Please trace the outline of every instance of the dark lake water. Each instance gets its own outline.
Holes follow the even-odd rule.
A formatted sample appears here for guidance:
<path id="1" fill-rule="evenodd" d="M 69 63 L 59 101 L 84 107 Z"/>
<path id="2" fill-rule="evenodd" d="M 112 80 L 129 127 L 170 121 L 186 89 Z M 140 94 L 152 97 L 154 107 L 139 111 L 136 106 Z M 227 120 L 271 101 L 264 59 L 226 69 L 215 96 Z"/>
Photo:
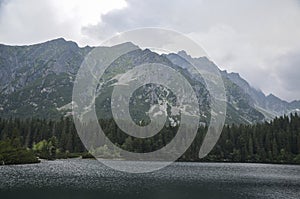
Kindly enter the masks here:
<path id="1" fill-rule="evenodd" d="M 133 174 L 115 171 L 94 160 L 69 159 L 69 160 L 43 161 L 41 164 L 5 166 L 0 166 L 0 198 L 52 198 L 56 199 L 63 198 L 70 198 L 74 199 L 79 198 L 121 198 L 142 199 L 144 198 L 165 199 L 169 198 L 174 199 L 181 198 L 185 199 L 194 198 L 282 198 L 300 198 L 300 166 L 282 165 L 252 164 L 210 163 L 175 163 L 161 170 L 149 173 L 139 174 Z"/>

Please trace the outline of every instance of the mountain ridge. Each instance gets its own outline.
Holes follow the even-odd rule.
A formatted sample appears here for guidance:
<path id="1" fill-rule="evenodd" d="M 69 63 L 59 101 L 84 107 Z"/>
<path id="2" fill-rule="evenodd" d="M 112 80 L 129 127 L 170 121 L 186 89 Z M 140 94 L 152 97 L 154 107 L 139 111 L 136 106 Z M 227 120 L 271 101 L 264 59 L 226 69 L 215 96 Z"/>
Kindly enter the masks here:
<path id="1" fill-rule="evenodd" d="M 71 101 L 72 88 L 76 73 L 84 58 L 94 47 L 87 46 L 83 47 L 79 47 L 76 42 L 71 41 L 67 41 L 63 38 L 56 39 L 33 45 L 19 46 L 13 46 L 0 44 L 0 100 L 0 116 L 5 117 L 25 117 L 29 115 L 46 118 L 56 118 L 62 115 L 66 115 L 71 114 L 69 109 L 64 109 Z M 237 73 L 229 73 L 226 71 L 222 71 L 210 60 L 206 57 L 193 58 L 184 51 L 169 54 L 155 55 L 156 53 L 149 50 L 142 50 L 138 52 L 134 52 L 126 58 L 120 59 L 121 64 L 116 64 L 117 70 L 122 69 L 122 63 L 130 63 L 134 68 L 134 63 L 144 63 L 156 61 L 169 65 L 187 76 L 196 79 L 201 85 L 201 77 L 191 73 L 188 63 L 180 58 L 185 57 L 191 59 L 204 70 L 218 70 L 224 79 L 228 100 L 229 117 L 235 118 L 231 122 L 242 123 L 248 123 L 259 122 L 292 112 L 300 109 L 300 100 L 295 100 L 289 103 L 279 98 L 272 94 L 267 96 L 261 91 L 254 88 L 244 79 Z M 125 45 L 136 45 L 131 42 Z M 263 114 L 264 118 L 260 115 Z"/>

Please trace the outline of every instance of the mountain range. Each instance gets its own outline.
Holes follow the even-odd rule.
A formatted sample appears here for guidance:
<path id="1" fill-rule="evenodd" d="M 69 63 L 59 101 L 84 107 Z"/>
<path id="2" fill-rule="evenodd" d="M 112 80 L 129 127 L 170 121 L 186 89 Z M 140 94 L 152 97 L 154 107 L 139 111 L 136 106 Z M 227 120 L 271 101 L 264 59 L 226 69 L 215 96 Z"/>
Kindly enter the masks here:
<path id="1" fill-rule="evenodd" d="M 78 70 L 85 57 L 94 47 L 80 47 L 74 42 L 61 38 L 38 44 L 25 46 L 11 46 L 0 44 L 0 117 L 7 118 L 11 117 L 24 118 L 32 117 L 50 119 L 58 119 L 63 116 L 67 116 L 72 114 L 71 105 L 73 84 Z M 271 94 L 267 96 L 261 91 L 254 88 L 244 79 L 237 73 L 229 73 L 226 71 L 222 71 L 210 60 L 206 57 L 193 58 L 183 51 L 177 53 L 163 54 L 158 54 L 147 49 L 138 49 L 127 54 L 123 55 L 113 62 L 102 78 L 102 89 L 98 94 L 96 106 L 98 116 L 105 118 L 111 117 L 110 106 L 110 97 L 114 82 L 118 81 L 116 77 L 127 70 L 144 63 L 160 63 L 173 68 L 187 78 L 189 82 L 193 82 L 192 87 L 196 92 L 202 112 L 201 117 L 206 123 L 209 116 L 209 93 L 204 86 L 203 79 L 198 75 L 193 73 L 190 69 L 190 64 L 186 60 L 192 59 L 194 64 L 204 70 L 217 69 L 221 73 L 226 90 L 227 102 L 227 108 L 226 123 L 242 123 L 249 124 L 266 121 L 279 116 L 300 110 L 300 101 L 287 102 Z M 152 103 L 158 103 L 165 100 L 171 107 L 175 99 L 173 95 L 166 95 L 165 88 L 157 85 L 147 85 L 136 91 L 131 102 L 131 113 L 137 122 L 146 117 Z M 121 45 L 135 45 L 130 42 Z M 174 118 L 169 120 L 174 122 Z"/>

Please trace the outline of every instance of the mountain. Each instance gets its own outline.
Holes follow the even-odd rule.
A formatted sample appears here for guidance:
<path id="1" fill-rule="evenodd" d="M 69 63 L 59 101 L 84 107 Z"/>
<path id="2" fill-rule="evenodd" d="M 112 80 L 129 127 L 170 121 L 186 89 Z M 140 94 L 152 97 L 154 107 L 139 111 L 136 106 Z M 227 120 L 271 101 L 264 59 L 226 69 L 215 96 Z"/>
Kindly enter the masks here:
<path id="1" fill-rule="evenodd" d="M 32 117 L 58 119 L 59 117 L 72 114 L 71 108 L 73 84 L 78 70 L 85 57 L 93 48 L 88 46 L 83 48 L 78 47 L 76 43 L 59 38 L 54 40 L 39 44 L 24 46 L 16 46 L 0 45 L 0 117 L 19 117 L 21 118 Z M 296 101 L 289 103 L 278 98 L 272 95 L 266 96 L 260 91 L 253 88 L 243 79 L 236 73 L 228 73 L 225 71 L 220 71 L 217 66 L 206 57 L 193 58 L 183 51 L 166 55 L 160 55 L 147 49 L 145 50 L 138 49 L 120 57 L 111 64 L 105 73 L 101 80 L 102 89 L 97 93 L 96 106 L 96 110 L 99 117 L 107 118 L 111 117 L 110 102 L 110 96 L 114 85 L 118 80 L 119 76 L 128 70 L 145 63 L 160 63 L 169 66 L 182 74 L 191 84 L 197 95 L 201 111 L 201 120 L 207 124 L 209 116 L 209 102 L 210 96 L 204 85 L 204 82 L 201 76 L 193 71 L 190 64 L 185 60 L 191 60 L 199 67 L 204 70 L 219 70 L 223 78 L 227 94 L 227 112 L 226 123 L 250 123 L 261 122 L 300 109 L 300 102 Z M 165 103 L 166 107 L 171 108 L 176 101 L 176 97 L 164 87 L 157 85 L 146 85 L 135 91 L 130 104 L 131 110 L 131 114 L 136 122 L 147 121 L 147 115 L 153 103 Z M 178 118 L 170 116 L 169 122 L 175 124 Z M 103 50 L 115 47 L 101 47 Z M 129 43 L 124 44 L 125 45 L 134 45 Z"/>
<path id="2" fill-rule="evenodd" d="M 269 120 L 277 116 L 288 114 L 295 112 L 299 112 L 300 102 L 300 101 L 294 101 L 289 103 L 289 102 L 282 100 L 274 95 L 272 94 L 266 96 L 263 92 L 252 87 L 250 85 L 247 81 L 240 77 L 241 76 L 237 73 L 227 73 L 226 71 L 222 71 L 222 76 L 226 77 L 239 86 L 243 91 L 249 95 L 253 105 L 258 110 L 264 114 L 265 118 Z"/>
<path id="3" fill-rule="evenodd" d="M 70 102 L 72 89 L 74 78 L 80 65 L 84 57 L 91 49 L 90 47 L 83 48 L 79 48 L 77 44 L 63 39 L 56 39 L 45 43 L 28 46 L 12 46 L 0 45 L 0 113 L 1 117 L 30 117 L 53 118 L 59 117 L 62 114 L 56 109 Z"/>

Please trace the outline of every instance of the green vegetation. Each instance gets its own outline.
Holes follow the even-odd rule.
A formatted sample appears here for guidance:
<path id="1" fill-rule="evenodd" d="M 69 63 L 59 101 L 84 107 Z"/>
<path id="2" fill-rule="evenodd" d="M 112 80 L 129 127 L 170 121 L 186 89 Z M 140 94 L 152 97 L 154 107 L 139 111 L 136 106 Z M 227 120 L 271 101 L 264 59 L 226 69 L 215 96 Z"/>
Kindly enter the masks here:
<path id="1" fill-rule="evenodd" d="M 107 145 L 106 145 L 99 147 L 95 149 L 90 150 L 90 152 L 83 153 L 82 156 L 83 159 L 95 159 L 95 157 L 100 158 L 108 159 L 117 158 L 121 158 L 120 152 L 117 148 L 116 146 L 114 149 L 109 149 Z"/>
<path id="2" fill-rule="evenodd" d="M 0 119 L 0 164 L 16 164 L 35 163 L 39 162 L 38 158 L 42 159 L 53 160 L 63 158 L 71 158 L 80 157 L 84 149 L 74 129 L 73 122 L 69 119 L 63 119 L 59 122 L 50 121 L 34 119 L 18 120 L 20 119 Z M 80 143 L 74 146 L 75 142 Z"/>
<path id="3" fill-rule="evenodd" d="M 107 158 L 118 158 L 122 157 L 120 155 L 120 149 L 119 151 L 116 147 L 113 149 L 109 149 L 107 145 L 103 145 L 105 146 L 102 146 L 90 151 L 90 152 L 94 157 Z"/>
<path id="4" fill-rule="evenodd" d="M 7 136 L 3 137 L 0 141 L 0 165 L 16 164 L 33 163 L 38 163 L 39 161 L 35 155 L 34 155 L 33 151 L 25 147 L 24 146 L 21 141 L 19 131 L 17 128 L 13 128 L 9 137 Z"/>
<path id="5" fill-rule="evenodd" d="M 220 161 L 243 162 L 281 163 L 287 163 L 300 164 L 300 117 L 296 114 L 292 115 L 279 117 L 270 122 L 266 122 L 262 124 L 248 125 L 244 125 L 236 126 L 238 125 L 226 126 L 223 130 L 222 135 L 214 149 L 205 159 L 207 161 Z"/>
<path id="6" fill-rule="evenodd" d="M 196 138 L 190 147 L 182 156 L 178 161 L 199 161 L 236 162 L 286 163 L 300 164 L 300 117 L 296 114 L 293 115 L 280 117 L 270 122 L 260 123 L 253 125 L 230 125 L 224 127 L 222 134 L 217 144 L 208 156 L 201 160 L 198 157 L 199 150 L 206 131 L 206 127 L 200 127 Z M 72 119 L 68 118 L 62 118 L 58 121 L 51 121 L 35 119 L 28 119 L 24 120 L 16 119 L 0 119 L 0 164 L 31 163 L 38 161 L 36 157 L 51 160 L 59 158 L 69 158 L 82 156 L 84 158 L 93 158 L 92 155 L 103 158 L 122 158 L 122 153 L 116 148 L 110 149 L 106 146 L 96 147 L 88 153 L 85 149 L 77 134 Z M 171 141 L 176 134 L 178 127 L 174 127 L 166 126 L 161 132 L 150 138 L 140 139 L 129 136 L 119 129 L 112 119 L 104 119 L 99 121 L 103 130 L 111 141 L 117 146 L 128 151 L 137 152 L 148 152 L 156 150 L 164 146 Z"/>
<path id="7" fill-rule="evenodd" d="M 16 145 L 14 140 L 6 139 L 7 140 L 0 141 L 0 165 L 19 164 L 21 164 L 38 163 L 39 161 L 34 154 L 32 150 L 21 147 L 17 145 Z"/>

